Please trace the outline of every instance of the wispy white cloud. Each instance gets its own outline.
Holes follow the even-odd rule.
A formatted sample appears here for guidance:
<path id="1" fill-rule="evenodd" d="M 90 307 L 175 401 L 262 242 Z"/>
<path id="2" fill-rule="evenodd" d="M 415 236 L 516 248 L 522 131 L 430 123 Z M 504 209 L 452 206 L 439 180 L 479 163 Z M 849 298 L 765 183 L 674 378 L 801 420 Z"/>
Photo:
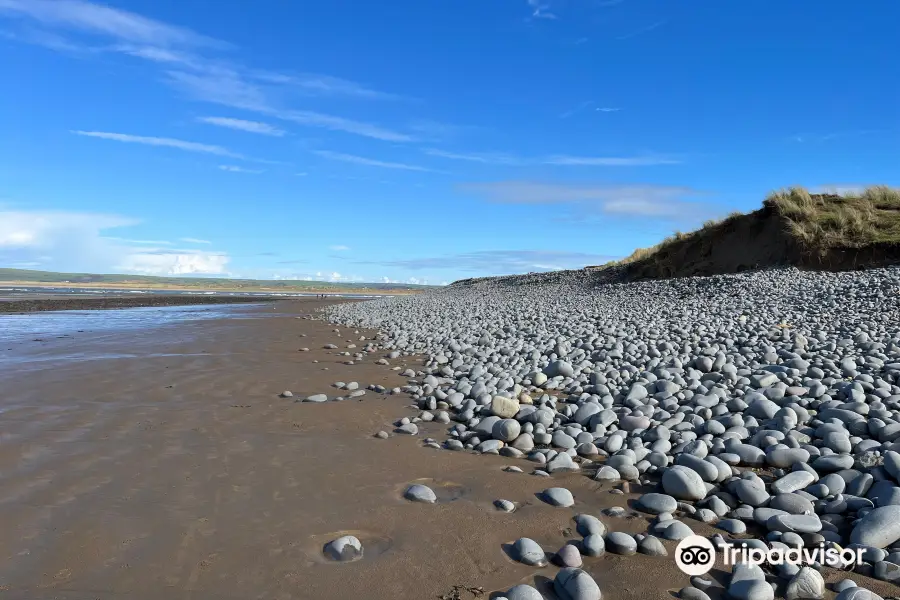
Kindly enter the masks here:
<path id="1" fill-rule="evenodd" d="M 476 126 L 454 124 L 426 119 L 414 119 L 407 124 L 407 128 L 411 131 L 418 140 L 424 140 L 435 142 L 446 140 L 458 137 L 465 134 L 476 132 L 480 129 Z"/>
<path id="2" fill-rule="evenodd" d="M 248 169 L 246 168 L 234 165 L 219 165 L 218 167 L 219 169 L 227 172 L 249 174 L 260 174 L 264 172 L 261 170 Z"/>
<path id="3" fill-rule="evenodd" d="M 859 130 L 837 131 L 823 134 L 819 133 L 812 133 L 796 134 L 790 137 L 790 140 L 799 143 L 822 143 L 841 139 L 851 137 L 863 136 L 880 133 L 884 133 L 884 130 L 860 129 Z"/>
<path id="4" fill-rule="evenodd" d="M 350 249 L 351 248 L 345 245 L 333 245 L 329 247 L 329 248 L 334 251 L 349 251 Z"/>
<path id="5" fill-rule="evenodd" d="M 581 112 L 595 104 L 595 102 L 591 100 L 585 101 L 570 109 L 565 111 L 559 115 L 559 119 L 566 119 L 571 117 Z"/>
<path id="6" fill-rule="evenodd" d="M 230 44 L 199 34 L 189 29 L 168 24 L 127 11 L 80 0 L 0 0 L 0 12 L 13 16 L 30 18 L 48 26 L 61 28 L 110 37 L 126 42 L 144 44 L 165 48 L 181 46 L 219 48 L 229 48 Z"/>
<path id="7" fill-rule="evenodd" d="M 211 241 L 202 239 L 188 237 L 184 237 L 179 240 L 186 243 L 200 244 L 204 244 L 208 245 L 213 243 Z"/>
<path id="8" fill-rule="evenodd" d="M 323 150 L 317 150 L 312 152 L 321 157 L 331 160 L 382 168 L 425 172 L 431 170 L 420 166 L 394 162 L 389 162 L 348 154 Z"/>
<path id="9" fill-rule="evenodd" d="M 342 96 L 373 100 L 403 100 L 403 96 L 373 89 L 356 82 L 332 76 L 316 74 L 299 74 L 293 75 L 261 71 L 254 71 L 249 74 L 259 81 L 290 87 L 294 91 L 306 92 L 310 95 L 321 96 Z"/>
<path id="10" fill-rule="evenodd" d="M 386 141 L 399 142 L 413 142 L 415 138 L 410 135 L 385 128 L 377 125 L 311 111 L 291 111 L 283 112 L 273 110 L 271 114 L 276 117 L 302 125 L 352 133 L 358 135 Z"/>
<path id="11" fill-rule="evenodd" d="M 243 156 L 220 146 L 187 141 L 170 138 L 132 135 L 119 133 L 92 131 L 72 130 L 73 134 L 121 142 L 174 148 L 186 151 L 236 158 L 243 158 Z"/>
<path id="12" fill-rule="evenodd" d="M 424 150 L 425 154 L 432 156 L 455 160 L 497 165 L 519 166 L 528 163 L 526 159 L 503 153 L 461 153 L 444 151 L 439 149 L 430 148 Z"/>
<path id="13" fill-rule="evenodd" d="M 157 240 L 145 240 L 126 238 L 107 236 L 106 239 L 130 244 L 145 245 L 151 245 L 155 246 L 158 245 L 169 246 L 173 245 L 171 241 Z"/>
<path id="14" fill-rule="evenodd" d="M 593 112 L 610 113 L 619 112 L 622 108 L 605 106 L 595 107 L 596 101 L 586 101 L 560 114 L 558 118 L 566 119 L 593 107 Z"/>
<path id="15" fill-rule="evenodd" d="M 57 35 L 53 31 L 75 32 L 104 38 L 112 42 L 93 50 L 105 52 L 116 52 L 156 63 L 164 68 L 165 82 L 194 100 L 242 109 L 307 126 L 339 131 L 390 142 L 409 142 L 415 139 L 413 135 L 370 123 L 311 111 L 291 110 L 284 101 L 292 96 L 338 96 L 369 100 L 398 100 L 401 96 L 377 90 L 349 80 L 327 75 L 311 74 L 287 74 L 256 70 L 208 53 L 232 48 L 230 44 L 202 35 L 190 29 L 169 24 L 126 11 L 81 0 L 0 0 L 0 17 L 11 17 L 42 26 L 42 31 L 15 34 L 16 38 L 29 43 L 37 43 L 59 51 L 83 50 L 88 48 Z"/>
<path id="16" fill-rule="evenodd" d="M 166 72 L 168 83 L 194 100 L 262 113 L 271 112 L 268 95 L 262 88 L 248 81 L 236 70 L 229 68 L 209 65 L 202 72 L 191 72 L 172 70 Z"/>
<path id="17" fill-rule="evenodd" d="M 558 18 L 556 14 L 549 12 L 550 8 L 549 2 L 543 2 L 540 0 L 527 0 L 529 6 L 532 10 L 532 18 L 549 19 L 554 20 Z"/>
<path id="18" fill-rule="evenodd" d="M 552 205 L 566 205 L 584 214 L 596 213 L 623 216 L 692 219 L 706 208 L 691 199 L 702 194 L 691 188 L 675 186 L 645 185 L 576 185 L 519 181 L 503 181 L 501 182 L 462 185 L 460 189 L 482 195 L 492 202 L 511 204 Z"/>
<path id="19" fill-rule="evenodd" d="M 618 36 L 616 39 L 621 40 L 629 39 L 652 31 L 658 28 L 667 23 L 667 20 L 661 20 L 623 35 Z"/>
<path id="20" fill-rule="evenodd" d="M 58 52 L 79 56 L 94 54 L 102 51 L 102 49 L 76 43 L 64 37 L 53 32 L 28 27 L 24 27 L 17 31 L 0 31 L 0 37 L 18 42 L 42 47 Z"/>
<path id="21" fill-rule="evenodd" d="M 578 156 L 558 155 L 547 157 L 542 160 L 543 164 L 567 166 L 643 166 L 668 165 L 681 164 L 680 160 L 671 157 L 657 156 L 615 157 L 590 157 Z"/>
<path id="22" fill-rule="evenodd" d="M 516 166 L 541 165 L 574 166 L 632 167 L 639 166 L 672 165 L 682 163 L 680 159 L 669 156 L 653 155 L 620 157 L 612 156 L 603 157 L 558 155 L 534 158 L 520 157 L 503 153 L 460 153 L 443 151 L 438 149 L 425 149 L 424 152 L 429 155 L 453 160 L 473 162 L 493 165 Z"/>
<path id="23" fill-rule="evenodd" d="M 361 264 L 375 265 L 413 270 L 448 270 L 474 272 L 484 275 L 496 275 L 581 268 L 585 266 L 601 264 L 620 257 L 607 255 L 569 251 L 547 250 L 490 250 L 445 255 L 432 257 L 376 261 L 357 261 Z M 418 279 L 410 283 L 419 283 L 423 281 Z"/>
<path id="24" fill-rule="evenodd" d="M 196 120 L 204 123 L 226 128 L 265 135 L 279 137 L 286 135 L 285 131 L 262 122 L 232 118 L 220 117 L 201 117 Z"/>

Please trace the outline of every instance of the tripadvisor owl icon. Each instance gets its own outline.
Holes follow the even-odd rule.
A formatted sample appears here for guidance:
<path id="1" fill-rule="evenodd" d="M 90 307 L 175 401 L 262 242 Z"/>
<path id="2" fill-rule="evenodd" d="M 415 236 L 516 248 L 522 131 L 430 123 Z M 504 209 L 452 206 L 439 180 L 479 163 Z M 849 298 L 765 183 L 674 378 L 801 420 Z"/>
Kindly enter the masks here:
<path id="1" fill-rule="evenodd" d="M 705 537 L 693 535 L 685 538 L 677 545 L 675 553 L 676 563 L 680 570 L 686 574 L 692 576 L 704 575 L 711 570 L 715 562 L 715 549 L 713 543 Z"/>

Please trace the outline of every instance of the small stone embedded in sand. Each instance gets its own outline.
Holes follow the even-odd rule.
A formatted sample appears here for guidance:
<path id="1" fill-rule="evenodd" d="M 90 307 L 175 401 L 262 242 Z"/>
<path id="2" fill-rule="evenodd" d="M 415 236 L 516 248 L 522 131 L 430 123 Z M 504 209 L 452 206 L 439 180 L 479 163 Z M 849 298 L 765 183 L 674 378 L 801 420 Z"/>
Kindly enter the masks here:
<path id="1" fill-rule="evenodd" d="M 544 566 L 548 563 L 545 552 L 538 543 L 531 539 L 522 537 L 515 541 L 512 546 L 510 553 L 512 558 L 517 561 L 530 566 Z"/>
<path id="2" fill-rule="evenodd" d="M 361 542 L 355 537 L 351 535 L 347 535 L 332 541 L 325 545 L 324 550 L 325 554 L 334 560 L 344 562 L 357 560 L 363 556 L 363 548 Z"/>
<path id="3" fill-rule="evenodd" d="M 660 539 L 652 535 L 647 535 L 639 540 L 637 549 L 639 553 L 651 556 L 667 556 L 667 551 Z"/>
<path id="4" fill-rule="evenodd" d="M 338 347 L 334 344 L 329 343 L 324 346 L 324 349 L 337 349 Z"/>
<path id="5" fill-rule="evenodd" d="M 687 586 L 680 590 L 678 597 L 684 600 L 710 600 L 710 597 L 704 591 L 692 586 Z"/>
<path id="6" fill-rule="evenodd" d="M 505 597 L 508 600 L 544 600 L 543 595 L 535 588 L 526 584 L 519 584 L 510 589 L 506 592 Z"/>
<path id="7" fill-rule="evenodd" d="M 581 535 L 585 537 L 595 534 L 605 535 L 607 529 L 604 523 L 594 516 L 587 514 L 578 514 L 573 518 L 576 523 L 576 531 Z"/>
<path id="8" fill-rule="evenodd" d="M 549 488 L 543 491 L 540 496 L 545 502 L 553 506 L 560 507 L 569 507 L 574 505 L 574 498 L 572 494 L 568 489 L 560 487 L 555 487 L 553 488 Z"/>
<path id="9" fill-rule="evenodd" d="M 395 430 L 395 432 L 398 433 L 410 435 L 414 435 L 418 434 L 418 426 L 414 423 L 408 423 L 398 426 Z"/>
<path id="10" fill-rule="evenodd" d="M 559 453 L 547 463 L 547 469 L 550 473 L 563 472 L 575 472 L 580 470 L 580 466 L 574 462 L 571 456 L 564 452 Z"/>
<path id="11" fill-rule="evenodd" d="M 611 532 L 606 535 L 606 549 L 613 553 L 623 555 L 634 555 L 637 551 L 637 543 L 634 537 L 627 533 L 621 532 Z"/>
<path id="12" fill-rule="evenodd" d="M 499 511 L 508 513 L 515 511 L 515 504 L 508 500 L 503 499 L 499 499 L 494 501 L 494 505 Z"/>
<path id="13" fill-rule="evenodd" d="M 291 391 L 285 390 L 280 395 L 281 398 L 289 398 L 293 397 L 293 393 Z"/>
<path id="14" fill-rule="evenodd" d="M 413 484 L 408 487 L 404 494 L 404 498 L 413 502 L 430 503 L 434 503 L 437 501 L 437 497 L 432 489 L 422 484 Z"/>
<path id="15" fill-rule="evenodd" d="M 563 568 L 557 574 L 553 582 L 553 589 L 561 600 L 601 600 L 602 595 L 598 586 L 591 576 L 586 572 L 578 568 Z"/>
<path id="16" fill-rule="evenodd" d="M 583 563 L 581 554 L 577 547 L 572 544 L 566 544 L 558 550 L 555 557 L 555 561 L 559 566 L 566 567 L 580 567 Z"/>
<path id="17" fill-rule="evenodd" d="M 318 403 L 327 402 L 328 398 L 326 394 L 316 394 L 307 397 L 302 401 L 305 402 Z"/>
<path id="18" fill-rule="evenodd" d="M 605 552 L 605 540 L 602 533 L 594 533 L 584 537 L 581 543 L 581 551 L 585 556 L 596 557 L 603 555 Z"/>
<path id="19" fill-rule="evenodd" d="M 390 436 L 389 435 L 386 431 L 381 430 L 374 434 L 374 437 L 381 439 L 386 439 Z"/>

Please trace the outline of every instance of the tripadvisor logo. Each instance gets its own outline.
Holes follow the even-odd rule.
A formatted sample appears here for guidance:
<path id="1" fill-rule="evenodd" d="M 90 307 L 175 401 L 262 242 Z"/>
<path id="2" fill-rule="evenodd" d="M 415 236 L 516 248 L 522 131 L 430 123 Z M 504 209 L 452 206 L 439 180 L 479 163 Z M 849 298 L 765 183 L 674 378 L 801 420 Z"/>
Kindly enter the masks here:
<path id="1" fill-rule="evenodd" d="M 773 566 L 786 563 L 798 566 L 811 563 L 818 563 L 835 568 L 846 568 L 863 562 L 864 549 L 860 548 L 819 547 L 805 548 L 766 548 L 750 547 L 745 544 L 738 546 L 721 546 L 725 566 L 741 563 L 759 566 L 766 564 Z M 704 575 L 713 568 L 716 558 L 716 549 L 712 542 L 705 537 L 693 535 L 685 538 L 676 546 L 675 557 L 676 563 L 680 570 L 690 576 Z"/>

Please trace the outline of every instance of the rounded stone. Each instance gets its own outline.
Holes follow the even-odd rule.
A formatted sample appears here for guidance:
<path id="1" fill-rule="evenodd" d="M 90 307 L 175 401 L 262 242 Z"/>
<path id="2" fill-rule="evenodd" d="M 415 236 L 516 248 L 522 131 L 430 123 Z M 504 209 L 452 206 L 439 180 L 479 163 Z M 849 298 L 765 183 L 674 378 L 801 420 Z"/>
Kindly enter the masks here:
<path id="1" fill-rule="evenodd" d="M 625 555 L 634 555 L 637 551 L 637 543 L 634 537 L 624 532 L 611 532 L 606 535 L 605 544 L 608 551 L 616 554 Z"/>
<path id="2" fill-rule="evenodd" d="M 561 600 L 601 600 L 601 592 L 597 584 L 587 572 L 577 568 L 563 568 L 557 574 L 553 582 L 553 586 L 554 590 Z"/>
<path id="3" fill-rule="evenodd" d="M 574 505 L 574 498 L 572 494 L 568 489 L 559 487 L 545 489 L 541 494 L 541 498 L 547 503 L 557 507 L 569 507 Z"/>
<path id="4" fill-rule="evenodd" d="M 677 509 L 677 500 L 673 497 L 667 494 L 654 493 L 653 492 L 644 494 L 637 499 L 638 509 L 651 514 L 672 513 Z"/>
<path id="5" fill-rule="evenodd" d="M 662 477 L 662 485 L 665 492 L 676 499 L 694 501 L 703 499 L 707 493 L 707 489 L 703 480 L 698 473 L 684 466 L 676 465 L 665 470 Z"/>
<path id="6" fill-rule="evenodd" d="M 520 538 L 512 544 L 511 554 L 513 559 L 526 565 L 539 567 L 544 566 L 548 563 L 545 552 L 538 543 L 529 538 Z"/>
<path id="7" fill-rule="evenodd" d="M 359 539 L 351 535 L 347 535 L 327 543 L 324 548 L 324 553 L 332 559 L 343 562 L 356 560 L 362 557 L 363 553 L 363 548 Z"/>
<path id="8" fill-rule="evenodd" d="M 413 484 L 407 488 L 404 494 L 404 498 L 413 502 L 430 503 L 434 503 L 437 501 L 437 497 L 432 489 L 424 485 L 418 484 Z"/>

